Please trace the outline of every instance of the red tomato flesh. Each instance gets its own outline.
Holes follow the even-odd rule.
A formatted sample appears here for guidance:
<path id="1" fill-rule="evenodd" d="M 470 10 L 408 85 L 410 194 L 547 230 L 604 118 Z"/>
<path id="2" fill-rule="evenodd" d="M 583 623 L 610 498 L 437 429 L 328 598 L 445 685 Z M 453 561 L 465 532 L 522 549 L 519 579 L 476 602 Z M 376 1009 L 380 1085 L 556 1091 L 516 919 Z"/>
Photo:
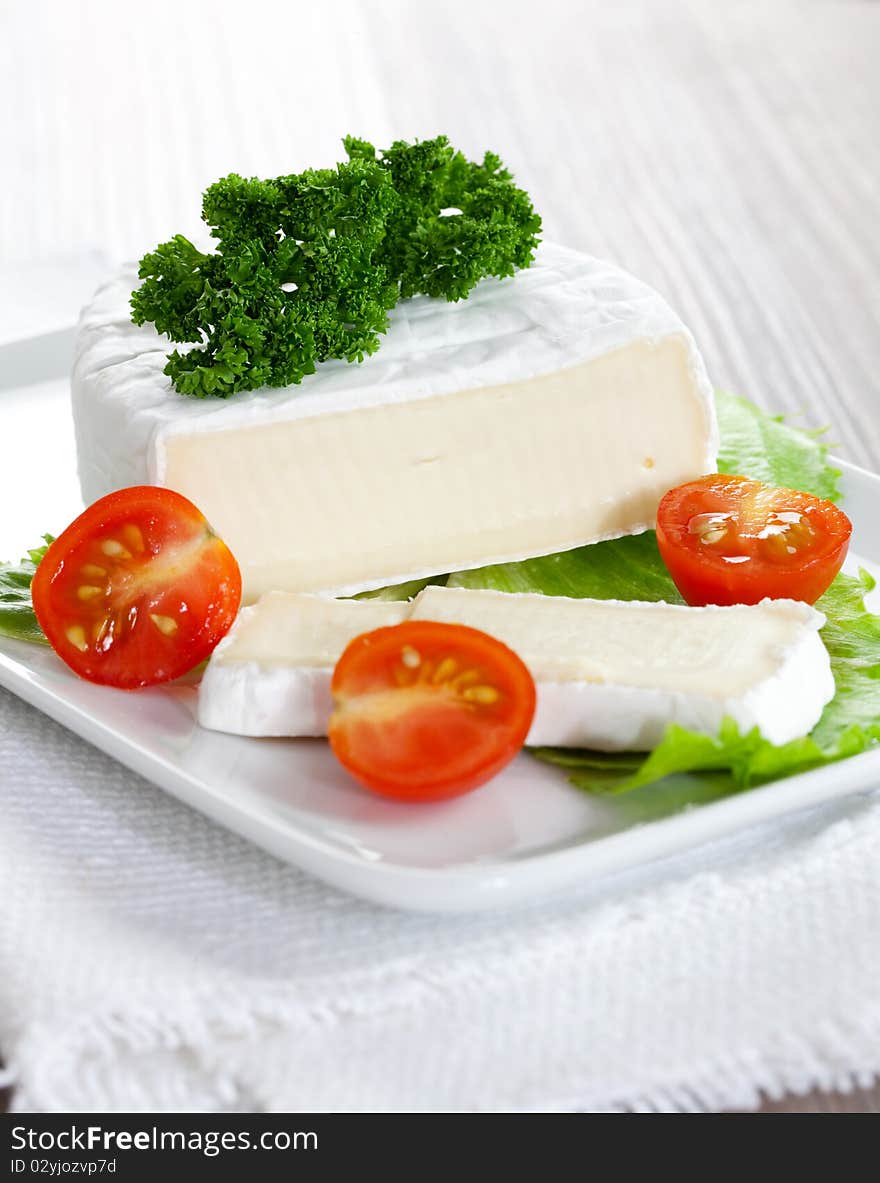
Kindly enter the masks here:
<path id="1" fill-rule="evenodd" d="M 826 590 L 840 569 L 847 553 L 852 527 L 849 518 L 831 502 L 800 491 L 770 486 L 746 477 L 713 474 L 670 490 L 660 502 L 657 515 L 657 540 L 660 554 L 684 600 L 691 605 L 754 604 L 765 598 L 788 598 L 814 603 Z"/>
<path id="2" fill-rule="evenodd" d="M 205 660 L 233 623 L 241 598 L 241 575 L 235 558 L 192 502 L 169 489 L 141 485 L 115 492 L 94 503 L 53 542 L 37 568 L 31 588 L 36 617 L 54 650 L 77 674 L 92 682 L 127 689 L 149 686 L 177 678 Z"/>
<path id="3" fill-rule="evenodd" d="M 333 751 L 342 764 L 361 784 L 381 795 L 407 801 L 433 801 L 457 796 L 485 783 L 513 759 L 525 741 L 535 710 L 535 686 L 531 674 L 518 656 L 494 637 L 462 625 L 425 621 L 412 621 L 370 632 L 354 639 L 342 654 L 333 674 L 332 689 L 335 705 L 328 732 Z"/>

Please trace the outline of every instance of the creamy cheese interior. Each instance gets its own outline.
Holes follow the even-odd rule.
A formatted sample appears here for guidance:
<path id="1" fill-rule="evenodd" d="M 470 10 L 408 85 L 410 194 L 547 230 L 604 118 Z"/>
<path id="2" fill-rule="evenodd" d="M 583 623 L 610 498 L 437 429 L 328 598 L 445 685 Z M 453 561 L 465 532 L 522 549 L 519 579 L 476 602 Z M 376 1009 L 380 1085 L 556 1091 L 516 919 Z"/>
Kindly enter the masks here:
<path id="1" fill-rule="evenodd" d="M 162 481 L 197 503 L 241 564 L 246 601 L 271 590 L 347 592 L 419 576 L 550 553 L 651 527 L 660 497 L 672 486 L 705 472 L 713 427 L 684 335 L 672 334 L 660 340 L 641 339 L 586 362 L 535 378 L 428 397 L 220 430 L 187 430 L 187 422 L 160 439 Z"/>
<path id="2" fill-rule="evenodd" d="M 491 591 L 429 587 L 414 601 L 411 618 L 461 623 L 487 632 L 508 644 L 523 659 L 537 681 L 613 683 L 624 686 L 686 692 L 725 698 L 738 695 L 775 674 L 796 642 L 821 619 L 809 606 L 791 601 L 769 601 L 750 606 L 694 608 L 658 603 L 583 600 Z"/>
<path id="3" fill-rule="evenodd" d="M 358 634 L 410 618 L 467 624 L 497 637 L 519 654 L 538 682 L 597 683 L 733 699 L 775 675 L 799 641 L 814 632 L 822 617 L 807 605 L 788 601 L 769 601 L 753 606 L 693 608 L 657 603 L 602 601 L 428 586 L 410 603 L 338 600 L 288 593 L 272 593 L 244 613 L 211 662 L 222 664 L 255 662 L 264 667 L 332 667 L 349 641 Z"/>
<path id="4" fill-rule="evenodd" d="M 216 660 L 234 662 L 257 662 L 262 666 L 333 667 L 350 640 L 359 634 L 399 623 L 408 617 L 411 604 L 364 600 L 328 600 L 309 595 L 275 592 L 263 597 L 259 604 L 243 611 L 218 654 Z"/>

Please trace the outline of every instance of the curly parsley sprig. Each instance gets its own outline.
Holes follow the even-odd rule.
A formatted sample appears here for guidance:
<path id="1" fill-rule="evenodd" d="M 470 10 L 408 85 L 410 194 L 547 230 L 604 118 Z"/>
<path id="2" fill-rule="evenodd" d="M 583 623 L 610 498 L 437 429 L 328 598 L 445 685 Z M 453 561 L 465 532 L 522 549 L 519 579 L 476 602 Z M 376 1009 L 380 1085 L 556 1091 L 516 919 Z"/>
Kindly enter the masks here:
<path id="1" fill-rule="evenodd" d="M 516 186 L 496 155 L 487 152 L 481 164 L 470 162 L 443 137 L 411 144 L 399 140 L 382 153 L 365 141 L 347 137 L 344 142 L 349 159 L 335 167 L 261 181 L 232 174 L 210 186 L 204 194 L 202 215 L 218 245 L 214 254 L 201 251 L 180 234 L 140 260 L 141 286 L 132 294 L 132 318 L 136 324 L 154 323 L 158 331 L 193 348 L 171 352 L 165 370 L 181 393 L 197 397 L 229 397 L 238 391 L 300 382 L 321 361 L 335 357 L 357 362 L 377 350 L 396 301 L 419 293 L 460 300 L 485 276 L 507 277 L 532 262 L 541 223 L 527 194 Z"/>

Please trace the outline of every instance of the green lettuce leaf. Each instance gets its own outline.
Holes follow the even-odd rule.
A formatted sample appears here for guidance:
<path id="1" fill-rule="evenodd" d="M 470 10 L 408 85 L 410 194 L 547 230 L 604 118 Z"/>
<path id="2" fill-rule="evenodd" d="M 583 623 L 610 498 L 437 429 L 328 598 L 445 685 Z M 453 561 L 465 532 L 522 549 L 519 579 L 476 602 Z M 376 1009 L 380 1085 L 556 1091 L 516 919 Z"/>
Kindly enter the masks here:
<path id="1" fill-rule="evenodd" d="M 410 600 L 427 586 L 437 584 L 446 584 L 448 577 L 444 575 L 413 580 L 398 584 L 356 594 L 350 598 L 360 600 L 373 600 L 397 602 Z"/>
<path id="2" fill-rule="evenodd" d="M 654 532 L 581 547 L 574 550 L 519 562 L 502 564 L 449 575 L 448 585 L 452 587 L 487 588 L 509 592 L 538 592 L 543 594 L 578 598 L 658 600 L 681 603 L 681 598 L 659 555 Z"/>
<path id="3" fill-rule="evenodd" d="M 809 431 L 797 429 L 786 423 L 781 416 L 771 416 L 744 398 L 724 392 L 715 392 L 720 431 L 719 472 L 749 476 L 769 484 L 798 489 L 832 501 L 840 498 L 840 471 L 828 461 L 828 444 L 823 441 L 825 429 Z"/>
<path id="4" fill-rule="evenodd" d="M 44 535 L 45 545 L 32 550 L 17 564 L 10 563 L 0 564 L 0 634 L 19 640 L 31 642 L 47 643 L 33 611 L 30 590 L 31 584 L 37 565 L 45 554 L 49 544 L 55 540 L 49 535 Z"/>

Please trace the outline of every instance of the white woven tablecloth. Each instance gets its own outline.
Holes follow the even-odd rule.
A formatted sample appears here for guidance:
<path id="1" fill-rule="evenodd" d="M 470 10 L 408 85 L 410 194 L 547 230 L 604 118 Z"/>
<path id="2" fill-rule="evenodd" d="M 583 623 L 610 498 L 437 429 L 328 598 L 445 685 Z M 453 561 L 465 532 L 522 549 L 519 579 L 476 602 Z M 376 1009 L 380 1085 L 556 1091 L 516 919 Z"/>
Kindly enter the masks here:
<path id="1" fill-rule="evenodd" d="M 10 696 L 0 691 L 0 1048 L 16 1083 L 17 1109 L 702 1107 L 753 1106 L 764 1091 L 857 1085 L 880 1068 L 880 798 L 855 797 L 528 913 L 441 919 L 390 913 L 350 899 L 267 857 L 164 796 Z M 267 175 L 336 160 L 339 136 L 349 131 L 378 141 L 446 132 L 469 153 L 496 148 L 543 210 L 548 237 L 615 259 L 662 290 L 696 331 L 714 380 L 811 425 L 829 422 L 848 459 L 880 466 L 877 199 L 880 5 L 856 0 L 668 0 L 449 1 L 439 6 L 400 0 L 326 0 L 321 4 L 90 0 L 88 6 L 33 0 L 0 10 L 0 156 L 11 164 L 0 192 L 0 264 L 19 268 L 98 251 L 110 260 L 134 255 L 175 231 L 196 229 L 200 188 L 228 170 Z M 0 476 L 0 513 L 11 514 L 26 493 Z"/>
<path id="2" fill-rule="evenodd" d="M 613 879 L 577 897 L 532 910 L 457 919 L 401 914 L 355 901 L 279 863 L 184 808 L 11 696 L 0 691 L 0 1041 L 16 1079 L 16 1109 L 468 1110 L 522 1108 L 708 1108 L 756 1105 L 760 1088 L 769 1094 L 858 1085 L 880 1069 L 880 795 L 852 798 L 641 873 Z"/>

